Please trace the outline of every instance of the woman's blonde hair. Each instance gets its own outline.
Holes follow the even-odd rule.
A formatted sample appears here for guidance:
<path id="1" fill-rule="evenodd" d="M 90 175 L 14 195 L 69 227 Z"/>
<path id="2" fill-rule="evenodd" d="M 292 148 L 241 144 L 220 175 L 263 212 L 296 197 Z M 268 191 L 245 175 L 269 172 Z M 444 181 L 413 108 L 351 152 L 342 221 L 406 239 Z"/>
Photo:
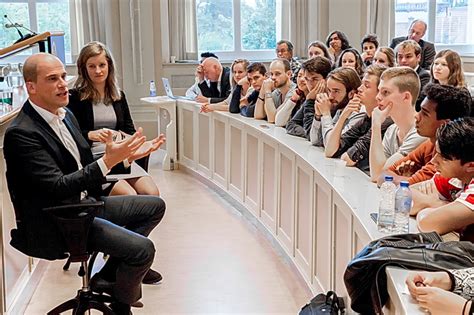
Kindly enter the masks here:
<path id="1" fill-rule="evenodd" d="M 242 64 L 245 71 L 247 71 L 247 68 L 249 64 L 249 61 L 246 59 L 235 59 L 232 64 L 230 69 L 231 71 L 232 82 L 232 86 L 236 86 L 238 82 L 236 82 L 234 77 L 233 74 L 233 67 L 238 64 Z"/>
<path id="2" fill-rule="evenodd" d="M 447 50 L 442 50 L 437 53 L 434 59 L 435 60 L 438 58 L 444 57 L 447 63 L 449 71 L 448 81 L 448 85 L 459 88 L 466 87 L 465 79 L 462 67 L 462 62 L 460 57 L 458 53 L 449 49 L 445 49 Z M 434 62 L 433 62 L 430 68 L 431 77 L 433 83 L 439 83 L 439 81 L 434 78 L 433 74 Z"/>
<path id="3" fill-rule="evenodd" d="M 115 74 L 115 65 L 114 60 L 110 52 L 104 44 L 96 41 L 93 41 L 84 46 L 81 50 L 76 64 L 77 64 L 78 77 L 73 87 L 78 90 L 81 100 L 90 100 L 94 102 L 102 101 L 106 104 L 110 104 L 113 102 L 122 99 Z M 89 76 L 87 70 L 87 59 L 97 56 L 104 53 L 108 64 L 108 74 L 105 85 L 105 92 L 104 99 L 101 99 L 100 95 Z"/>

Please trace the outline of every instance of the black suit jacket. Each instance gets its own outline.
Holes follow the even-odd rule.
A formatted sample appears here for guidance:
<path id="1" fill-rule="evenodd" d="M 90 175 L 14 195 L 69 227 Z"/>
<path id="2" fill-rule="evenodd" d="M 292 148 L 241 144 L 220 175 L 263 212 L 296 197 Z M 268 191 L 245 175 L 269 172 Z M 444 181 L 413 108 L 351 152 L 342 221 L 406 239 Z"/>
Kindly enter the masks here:
<path id="1" fill-rule="evenodd" d="M 207 85 L 206 82 L 202 82 L 198 84 L 199 87 L 203 96 L 210 98 L 210 103 L 217 103 L 227 99 L 231 92 L 230 75 L 230 70 L 228 67 L 224 67 L 223 70 L 221 78 L 221 84 L 219 94 L 216 94 L 212 93 L 210 86 Z"/>
<path id="2" fill-rule="evenodd" d="M 432 63 L 433 63 L 436 53 L 435 48 L 433 43 L 426 41 L 425 41 L 421 39 L 418 44 L 420 45 L 422 52 L 421 50 L 421 55 L 420 66 L 425 69 L 429 70 Z M 397 37 L 392 39 L 390 46 L 394 50 L 396 46 L 403 41 L 407 40 L 409 38 L 401 36 L 403 37 Z"/>
<path id="3" fill-rule="evenodd" d="M 42 209 L 46 207 L 79 202 L 82 191 L 87 191 L 89 196 L 98 197 L 102 194 L 101 186 L 105 180 L 98 163 L 94 161 L 87 141 L 83 138 L 76 120 L 68 109 L 64 122 L 76 142 L 80 155 L 83 168 L 79 170 L 75 159 L 62 143 L 48 124 L 27 101 L 18 115 L 7 129 L 4 140 L 4 154 L 6 162 L 6 177 L 10 194 L 15 210 L 17 225 L 17 229 L 12 231 L 11 245 L 26 254 L 31 256 L 48 259 L 64 258 L 65 245 L 61 235 L 55 224 Z"/>
<path id="4" fill-rule="evenodd" d="M 80 96 L 78 91 L 74 89 L 71 89 L 68 107 L 72 112 L 78 121 L 83 137 L 91 144 L 93 143 L 88 138 L 88 132 L 95 130 L 94 125 L 93 103 L 89 100 L 80 100 Z M 112 103 L 116 116 L 117 122 L 114 130 L 120 130 L 131 135 L 136 132 L 125 95 L 121 90 L 121 99 Z"/>
<path id="5" fill-rule="evenodd" d="M 418 75 L 420 80 L 420 90 L 418 98 L 415 105 L 416 111 L 420 111 L 421 109 L 421 104 L 425 97 L 426 96 L 424 92 L 424 87 L 430 82 L 431 78 L 430 72 L 424 69 L 423 69 L 420 65 L 416 71 Z"/>

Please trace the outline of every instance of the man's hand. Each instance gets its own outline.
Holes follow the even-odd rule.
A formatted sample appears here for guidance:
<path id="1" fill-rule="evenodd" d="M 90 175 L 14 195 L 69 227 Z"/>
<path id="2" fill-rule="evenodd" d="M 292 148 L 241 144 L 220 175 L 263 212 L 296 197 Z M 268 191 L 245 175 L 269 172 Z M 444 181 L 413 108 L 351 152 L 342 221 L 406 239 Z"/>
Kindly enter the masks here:
<path id="1" fill-rule="evenodd" d="M 210 99 L 202 95 L 197 95 L 195 99 L 196 102 L 200 103 L 204 103 L 208 104 L 210 103 Z"/>
<path id="2" fill-rule="evenodd" d="M 384 110 L 380 110 L 379 107 L 377 107 L 373 110 L 372 115 L 372 124 L 374 125 L 381 126 L 382 124 L 388 117 L 392 108 L 392 106 L 390 103 Z"/>
<path id="3" fill-rule="evenodd" d="M 361 104 L 360 99 L 358 95 L 355 95 L 349 102 L 345 107 L 342 112 L 341 116 L 345 118 L 346 119 L 354 112 L 359 112 L 361 108 Z"/>
<path id="4" fill-rule="evenodd" d="M 107 135 L 105 153 L 103 157 L 103 160 L 109 170 L 114 166 L 133 155 L 138 148 L 145 142 L 146 138 L 142 134 L 143 129 L 140 127 L 132 136 L 127 139 L 117 142 L 113 141 L 113 134 L 111 131 L 107 131 Z"/>
<path id="5" fill-rule="evenodd" d="M 204 79 L 204 73 L 202 65 L 199 65 L 196 69 L 195 73 L 195 77 L 200 81 L 198 82 L 202 82 Z"/>
<path id="6" fill-rule="evenodd" d="M 316 105 L 321 115 L 331 115 L 332 104 L 327 93 L 321 93 L 316 95 L 316 101 L 315 105 Z"/>
<path id="7" fill-rule="evenodd" d="M 346 162 L 346 166 L 351 167 L 355 165 L 356 165 L 357 162 L 352 161 L 352 160 L 348 155 L 346 151 L 340 158 L 342 160 Z"/>
<path id="8" fill-rule="evenodd" d="M 262 88 L 264 93 L 271 93 L 273 91 L 274 87 L 274 83 L 272 79 L 268 78 L 269 79 L 265 79 Z"/>
<path id="9" fill-rule="evenodd" d="M 143 157 L 147 156 L 151 153 L 157 150 L 160 146 L 166 142 L 166 138 L 165 138 L 164 134 L 160 134 L 160 135 L 152 140 L 146 141 L 127 159 L 130 163 L 135 160 L 137 160 Z"/>
<path id="10" fill-rule="evenodd" d="M 409 160 L 402 162 L 401 164 L 396 167 L 395 171 L 398 175 L 406 177 L 411 177 L 419 168 L 420 170 L 420 166 L 413 161 Z"/>
<path id="11" fill-rule="evenodd" d="M 313 89 L 311 89 L 306 97 L 306 99 L 310 99 L 315 100 L 317 94 L 324 93 L 326 89 L 326 84 L 325 80 L 321 80 L 320 79 Z"/>

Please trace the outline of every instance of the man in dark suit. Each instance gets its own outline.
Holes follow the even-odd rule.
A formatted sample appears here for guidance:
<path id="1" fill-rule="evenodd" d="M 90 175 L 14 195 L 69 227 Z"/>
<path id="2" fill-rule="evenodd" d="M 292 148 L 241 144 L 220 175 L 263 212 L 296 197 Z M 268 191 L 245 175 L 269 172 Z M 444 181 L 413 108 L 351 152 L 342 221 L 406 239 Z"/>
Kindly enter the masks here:
<path id="1" fill-rule="evenodd" d="M 82 136 L 76 120 L 69 110 L 64 108 L 68 103 L 68 90 L 66 80 L 66 72 L 61 61 L 52 55 L 41 53 L 29 57 L 24 64 L 24 77 L 29 96 L 18 115 L 7 129 L 4 140 L 4 152 L 7 169 L 6 174 L 8 186 L 16 214 L 17 229 L 12 230 L 11 245 L 28 255 L 52 260 L 64 257 L 65 247 L 64 241 L 55 224 L 42 209 L 47 207 L 98 199 L 105 201 L 104 209 L 98 213 L 92 224 L 89 234 L 88 244 L 91 250 L 107 253 L 111 256 L 103 269 L 117 277 L 111 280 L 110 287 L 117 302 L 111 305 L 116 314 L 130 314 L 130 305 L 141 297 L 141 282 L 153 262 L 155 250 L 152 241 L 146 237 L 158 224 L 164 216 L 165 205 L 162 199 L 156 196 L 125 196 L 105 197 L 101 186 L 106 183 L 105 176 L 112 167 L 120 163 L 131 162 L 155 150 L 163 143 L 163 139 L 159 138 L 146 142 L 140 130 L 127 140 L 116 144 L 112 139 L 112 134 L 108 133 L 106 144 L 106 151 L 103 157 L 94 162 L 88 142 Z"/>
<path id="2" fill-rule="evenodd" d="M 222 67 L 218 59 L 210 57 L 204 60 L 198 68 L 197 72 L 199 82 L 198 86 L 200 90 L 201 94 L 197 96 L 195 100 L 200 103 L 217 103 L 227 99 L 231 92 L 230 75 L 230 69 L 227 67 Z M 210 81 L 208 86 L 206 80 Z"/>
<path id="3" fill-rule="evenodd" d="M 421 110 L 421 103 L 426 96 L 423 91 L 424 87 L 429 83 L 431 79 L 430 72 L 429 72 L 420 66 L 421 54 L 421 47 L 413 40 L 405 40 L 396 46 L 395 50 L 397 61 L 398 66 L 406 66 L 411 68 L 415 70 L 419 77 L 420 81 L 420 90 L 415 106 L 417 112 Z"/>
<path id="4" fill-rule="evenodd" d="M 409 39 L 413 40 L 418 43 L 421 48 L 421 54 L 420 65 L 423 69 L 429 70 L 432 63 L 436 54 L 435 48 L 433 43 L 423 40 L 422 38 L 425 34 L 427 29 L 427 25 L 424 21 L 420 20 L 414 20 L 410 25 L 407 36 L 396 37 L 392 39 L 390 46 L 393 50 L 400 43 L 404 41 Z"/>

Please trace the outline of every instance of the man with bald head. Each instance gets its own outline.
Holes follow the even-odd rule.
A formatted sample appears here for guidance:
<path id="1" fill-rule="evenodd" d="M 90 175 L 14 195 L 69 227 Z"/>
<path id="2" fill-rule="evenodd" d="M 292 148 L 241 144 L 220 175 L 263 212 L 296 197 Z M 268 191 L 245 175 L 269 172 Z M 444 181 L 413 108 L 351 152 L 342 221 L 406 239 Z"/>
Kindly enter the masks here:
<path id="1" fill-rule="evenodd" d="M 222 67 L 218 59 L 212 57 L 208 57 L 201 64 L 196 72 L 199 81 L 198 86 L 200 90 L 200 93 L 195 100 L 200 103 L 217 103 L 227 99 L 231 91 L 230 78 L 230 69 L 227 67 Z"/>
<path id="2" fill-rule="evenodd" d="M 429 70 L 432 63 L 436 54 L 435 48 L 433 43 L 426 41 L 422 39 L 425 34 L 427 29 L 427 25 L 424 21 L 416 19 L 412 21 L 409 28 L 407 36 L 404 36 L 393 38 L 390 45 L 393 50 L 397 45 L 406 40 L 413 40 L 418 43 L 421 48 L 421 58 L 419 63 L 420 67 L 424 69 Z"/>
<path id="3" fill-rule="evenodd" d="M 110 305 L 116 314 L 131 314 L 130 305 L 141 298 L 141 281 L 150 268 L 155 252 L 154 244 L 146 236 L 160 223 L 165 211 L 165 204 L 159 196 L 107 196 L 107 190 L 103 190 L 107 174 L 113 166 L 123 163 L 127 164 L 156 150 L 162 143 L 161 139 L 145 142 L 141 128 L 127 140 L 117 143 L 113 142 L 111 133 L 107 135 L 105 155 L 94 162 L 89 145 L 82 135 L 78 123 L 70 111 L 65 108 L 69 100 L 65 68 L 59 59 L 50 54 L 40 53 L 31 56 L 26 60 L 23 70 L 24 79 L 29 96 L 18 115 L 7 129 L 4 140 L 4 154 L 6 161 L 6 177 L 16 216 L 17 228 L 11 232 L 11 245 L 27 255 L 51 260 L 63 258 L 66 250 L 63 239 L 56 225 L 42 209 L 54 206 L 100 200 L 104 201 L 104 208 L 98 211 L 89 231 L 88 247 L 92 251 L 101 251 L 111 256 L 100 272 L 112 273 L 116 278 L 112 281 L 96 278 L 96 284 L 104 291 L 111 294 L 117 300 Z"/>

